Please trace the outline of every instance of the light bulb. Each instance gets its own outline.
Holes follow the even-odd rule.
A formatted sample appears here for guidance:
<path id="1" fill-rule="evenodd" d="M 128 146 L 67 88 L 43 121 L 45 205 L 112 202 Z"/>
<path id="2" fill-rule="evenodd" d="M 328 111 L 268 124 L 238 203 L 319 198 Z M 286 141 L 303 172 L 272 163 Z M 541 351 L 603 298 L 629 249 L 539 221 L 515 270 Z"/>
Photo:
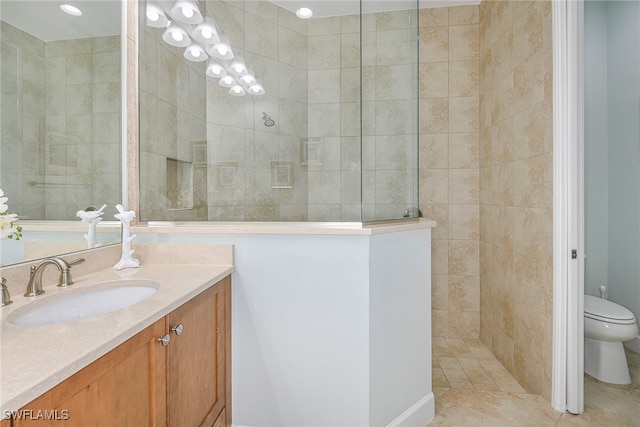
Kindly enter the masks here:
<path id="1" fill-rule="evenodd" d="M 194 47 L 190 50 L 191 55 L 195 58 L 198 58 L 201 54 L 200 50 L 198 48 Z"/>
<path id="2" fill-rule="evenodd" d="M 224 76 L 220 81 L 220 83 L 225 85 L 229 85 L 233 84 L 234 80 L 233 78 L 229 76 Z"/>
<path id="3" fill-rule="evenodd" d="M 249 84 L 250 84 L 253 82 L 255 82 L 255 80 L 254 76 L 253 76 L 249 74 L 242 76 L 241 79 L 244 83 Z"/>
<path id="4" fill-rule="evenodd" d="M 189 18 L 193 17 L 194 13 L 193 9 L 187 6 L 183 6 L 181 10 L 183 15 L 188 18 Z"/>
<path id="5" fill-rule="evenodd" d="M 59 6 L 62 11 L 70 15 L 75 16 L 80 16 L 82 15 L 82 11 L 78 8 L 72 5 L 68 4 L 63 4 Z"/>
<path id="6" fill-rule="evenodd" d="M 158 12 L 154 10 L 147 10 L 147 17 L 150 21 L 157 22 L 160 16 Z"/>
<path id="7" fill-rule="evenodd" d="M 177 31 L 175 31 L 171 33 L 172 38 L 176 41 L 178 42 L 182 41 L 184 37 L 183 34 Z"/>
<path id="8" fill-rule="evenodd" d="M 213 35 L 213 33 L 206 28 L 201 31 L 202 37 L 206 39 L 210 39 Z"/>
<path id="9" fill-rule="evenodd" d="M 302 7 L 297 10 L 296 13 L 297 16 L 302 19 L 308 19 L 312 17 L 313 16 L 313 12 L 310 8 Z"/>
<path id="10" fill-rule="evenodd" d="M 220 65 L 216 64 L 215 64 L 211 66 L 210 69 L 213 74 L 217 75 L 221 74 L 222 70 L 222 68 Z"/>
<path id="11" fill-rule="evenodd" d="M 234 96 L 244 96 L 246 92 L 245 91 L 240 85 L 236 85 L 232 87 L 231 87 L 228 93 Z"/>
<path id="12" fill-rule="evenodd" d="M 224 45 L 219 45 L 217 48 L 219 54 L 224 56 L 227 55 L 228 51 L 228 48 Z"/>

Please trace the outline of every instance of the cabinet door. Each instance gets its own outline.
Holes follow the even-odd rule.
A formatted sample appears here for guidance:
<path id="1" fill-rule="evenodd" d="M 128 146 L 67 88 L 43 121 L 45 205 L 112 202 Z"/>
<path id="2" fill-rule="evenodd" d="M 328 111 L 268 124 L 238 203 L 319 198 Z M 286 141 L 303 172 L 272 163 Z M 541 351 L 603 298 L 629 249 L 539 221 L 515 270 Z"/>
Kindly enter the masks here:
<path id="1" fill-rule="evenodd" d="M 14 421 L 14 427 L 39 426 L 83 427 L 114 426 L 144 426 L 165 425 L 166 388 L 165 383 L 165 350 L 157 341 L 157 337 L 163 334 L 166 320 L 162 319 L 133 337 L 23 408 L 30 415 L 27 419 Z"/>
<path id="2" fill-rule="evenodd" d="M 167 349 L 168 364 L 167 381 L 168 393 L 167 412 L 170 426 L 199 426 L 207 421 L 212 423 L 218 416 L 225 405 L 226 370 L 225 359 L 227 348 L 225 344 L 226 336 L 227 296 L 231 278 L 227 278 L 216 285 L 208 289 L 167 316 L 170 329 L 182 324 L 181 335 L 171 332 L 171 342 Z"/>

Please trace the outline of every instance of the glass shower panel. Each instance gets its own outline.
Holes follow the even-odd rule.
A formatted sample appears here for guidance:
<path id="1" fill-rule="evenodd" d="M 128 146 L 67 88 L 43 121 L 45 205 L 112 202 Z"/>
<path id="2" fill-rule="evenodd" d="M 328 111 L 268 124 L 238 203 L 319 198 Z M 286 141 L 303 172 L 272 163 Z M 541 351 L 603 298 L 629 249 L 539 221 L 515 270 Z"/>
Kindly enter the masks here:
<path id="1" fill-rule="evenodd" d="M 362 140 L 362 221 L 375 221 L 418 216 L 418 32 L 418 5 L 416 1 L 393 1 L 394 11 L 384 11 L 389 3 L 372 0 L 362 0 Z"/>
<path id="2" fill-rule="evenodd" d="M 417 205 L 417 27 L 416 1 L 390 2 L 396 10 L 401 3 L 409 9 L 392 12 L 380 11 L 378 7 L 361 15 L 359 2 L 352 2 L 350 11 L 342 8 L 341 14 L 323 13 L 308 20 L 298 19 L 288 2 L 200 0 L 198 4 L 205 23 L 211 24 L 234 58 L 218 59 L 215 45 L 201 44 L 206 53 L 201 63 L 185 59 L 191 46 L 177 47 L 167 42 L 166 27 L 153 27 L 145 13 L 140 13 L 140 99 L 141 195 L 140 218 L 146 220 L 273 221 L 362 221 L 401 218 L 407 209 Z M 195 39 L 196 26 L 190 26 L 184 32 Z M 158 3 L 140 3 L 142 9 Z M 410 215 L 415 217 L 417 209 L 409 209 Z M 261 90 L 252 91 L 256 83 Z"/>

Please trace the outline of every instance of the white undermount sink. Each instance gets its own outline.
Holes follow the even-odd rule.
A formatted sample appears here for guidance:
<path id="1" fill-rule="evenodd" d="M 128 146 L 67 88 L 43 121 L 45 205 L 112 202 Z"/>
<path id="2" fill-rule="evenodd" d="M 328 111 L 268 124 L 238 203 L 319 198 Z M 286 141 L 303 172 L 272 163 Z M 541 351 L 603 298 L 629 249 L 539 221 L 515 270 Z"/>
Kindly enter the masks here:
<path id="1" fill-rule="evenodd" d="M 158 290 L 159 284 L 153 280 L 132 279 L 98 283 L 84 288 L 71 289 L 48 296 L 38 297 L 32 302 L 10 313 L 7 319 L 9 323 L 20 326 L 38 326 L 69 322 L 85 319 L 108 313 L 130 306 L 151 296 Z"/>

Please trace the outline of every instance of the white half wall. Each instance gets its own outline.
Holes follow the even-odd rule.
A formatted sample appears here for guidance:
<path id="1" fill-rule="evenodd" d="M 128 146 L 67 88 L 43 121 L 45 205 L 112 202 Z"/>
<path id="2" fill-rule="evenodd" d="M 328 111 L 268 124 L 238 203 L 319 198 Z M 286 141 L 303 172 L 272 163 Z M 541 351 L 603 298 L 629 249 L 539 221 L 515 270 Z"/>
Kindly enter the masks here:
<path id="1" fill-rule="evenodd" d="M 430 228 L 379 235 L 334 235 L 166 234 L 138 233 L 138 242 L 234 243 L 236 272 L 232 276 L 232 421 L 234 426 L 363 426 L 380 425 L 425 426 L 434 416 L 431 380 L 430 266 Z"/>

